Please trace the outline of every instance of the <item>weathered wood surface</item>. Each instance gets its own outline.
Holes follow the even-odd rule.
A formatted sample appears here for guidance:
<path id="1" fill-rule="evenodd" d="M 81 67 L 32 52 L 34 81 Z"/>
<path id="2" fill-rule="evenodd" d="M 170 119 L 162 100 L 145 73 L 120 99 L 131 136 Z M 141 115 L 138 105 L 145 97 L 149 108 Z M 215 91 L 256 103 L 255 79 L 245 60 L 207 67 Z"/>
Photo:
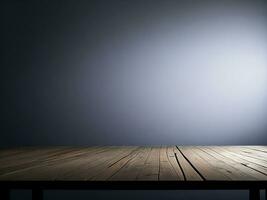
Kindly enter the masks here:
<path id="1" fill-rule="evenodd" d="M 63 147 L 41 148 L 25 148 L 0 150 L 0 181 L 180 181 L 267 181 L 267 146 L 98 146 L 96 147 Z"/>

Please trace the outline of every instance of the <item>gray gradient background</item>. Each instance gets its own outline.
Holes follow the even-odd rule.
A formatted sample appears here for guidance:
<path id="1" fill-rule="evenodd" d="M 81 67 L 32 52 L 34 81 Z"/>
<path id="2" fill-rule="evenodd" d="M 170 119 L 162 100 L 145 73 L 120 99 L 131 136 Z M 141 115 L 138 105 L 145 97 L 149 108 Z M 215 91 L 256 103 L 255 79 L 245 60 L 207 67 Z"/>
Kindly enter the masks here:
<path id="1" fill-rule="evenodd" d="M 1 3 L 2 32 L 1 36 L 3 52 L 1 68 L 1 134 L 0 147 L 12 147 L 32 145 L 122 145 L 187 144 L 212 145 L 267 144 L 267 100 L 267 1 L 250 0 L 238 1 L 199 1 L 195 0 L 179 1 L 100 1 L 5 1 Z M 133 199 L 157 198 L 162 199 L 195 199 L 199 197 L 214 199 L 246 199 L 248 192 L 159 192 L 126 192 L 122 193 Z M 117 196 L 123 200 L 123 196 L 115 192 L 88 192 L 76 193 L 46 192 L 47 197 L 68 198 L 102 198 Z M 13 194 L 15 198 L 21 195 L 17 192 Z"/>

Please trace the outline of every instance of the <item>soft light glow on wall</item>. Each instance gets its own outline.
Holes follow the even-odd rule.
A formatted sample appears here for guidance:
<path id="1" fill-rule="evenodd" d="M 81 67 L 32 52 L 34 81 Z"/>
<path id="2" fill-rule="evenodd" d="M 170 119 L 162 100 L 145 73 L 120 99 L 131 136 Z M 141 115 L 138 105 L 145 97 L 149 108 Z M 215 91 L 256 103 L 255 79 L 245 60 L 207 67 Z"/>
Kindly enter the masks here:
<path id="1" fill-rule="evenodd" d="M 151 24 L 149 20 L 125 30 L 100 46 L 94 58 L 89 56 L 84 60 L 77 88 L 82 85 L 80 103 L 86 107 L 84 114 L 84 121 L 111 140 L 115 140 L 119 143 L 141 143 L 148 144 L 152 143 L 197 144 L 241 144 L 248 143 L 255 138 L 259 139 L 264 133 L 267 114 L 266 106 L 267 98 L 267 29 L 265 16 L 259 7 L 252 7 L 244 5 L 245 6 L 230 7 L 211 5 L 213 8 L 197 7 L 189 11 L 163 13 Z"/>

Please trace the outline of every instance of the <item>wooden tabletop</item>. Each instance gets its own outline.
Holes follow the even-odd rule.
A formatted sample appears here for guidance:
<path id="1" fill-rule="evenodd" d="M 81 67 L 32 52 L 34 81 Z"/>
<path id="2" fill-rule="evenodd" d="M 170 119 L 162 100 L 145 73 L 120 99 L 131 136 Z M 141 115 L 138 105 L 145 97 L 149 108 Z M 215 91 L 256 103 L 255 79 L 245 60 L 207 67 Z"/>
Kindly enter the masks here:
<path id="1" fill-rule="evenodd" d="M 192 181 L 267 181 L 267 146 L 97 146 L 95 147 L 63 147 L 6 149 L 0 151 L 0 181 L 160 181 L 175 181 L 179 182 Z"/>

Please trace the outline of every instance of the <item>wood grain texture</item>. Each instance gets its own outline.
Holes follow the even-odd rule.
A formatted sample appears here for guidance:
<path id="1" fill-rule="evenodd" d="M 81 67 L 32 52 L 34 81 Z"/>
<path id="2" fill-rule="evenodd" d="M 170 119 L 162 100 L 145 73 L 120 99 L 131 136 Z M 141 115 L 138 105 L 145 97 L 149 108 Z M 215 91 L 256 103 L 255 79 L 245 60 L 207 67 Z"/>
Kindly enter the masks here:
<path id="1" fill-rule="evenodd" d="M 194 182 L 209 181 L 267 181 L 267 146 L 96 146 L 94 147 L 67 147 L 33 148 L 7 149 L 0 150 L 0 181 L 160 181 Z"/>

